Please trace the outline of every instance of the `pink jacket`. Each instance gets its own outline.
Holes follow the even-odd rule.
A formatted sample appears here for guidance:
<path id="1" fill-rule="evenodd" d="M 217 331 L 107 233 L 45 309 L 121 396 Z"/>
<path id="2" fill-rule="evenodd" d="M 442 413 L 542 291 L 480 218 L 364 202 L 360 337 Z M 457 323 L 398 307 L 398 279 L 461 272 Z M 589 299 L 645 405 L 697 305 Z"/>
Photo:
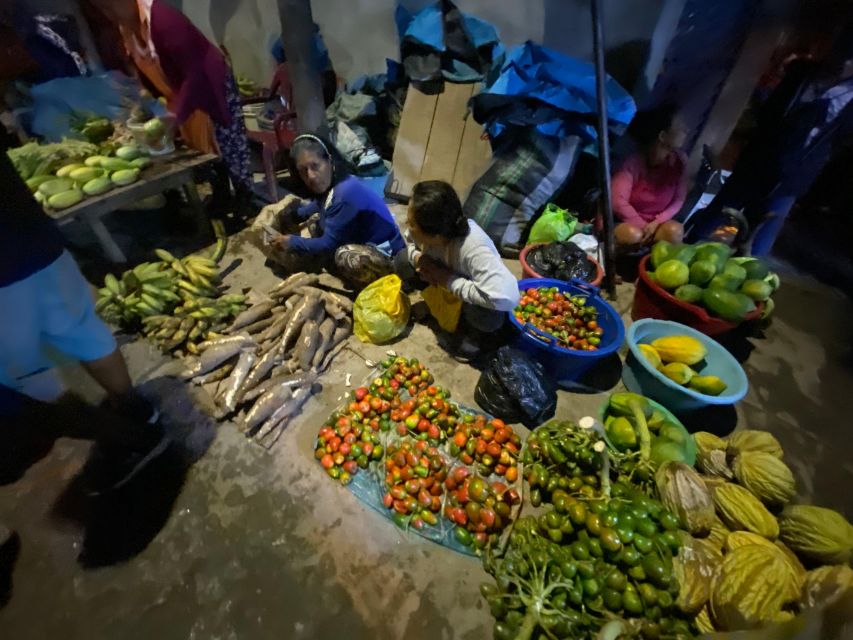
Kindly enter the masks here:
<path id="1" fill-rule="evenodd" d="M 637 154 L 628 157 L 612 177 L 611 184 L 613 210 L 617 218 L 623 222 L 642 228 L 652 221 L 662 223 L 671 219 L 680 209 L 684 202 L 686 194 L 685 167 L 686 160 L 680 152 L 672 152 L 664 163 L 657 167 L 649 167 L 643 155 Z"/>

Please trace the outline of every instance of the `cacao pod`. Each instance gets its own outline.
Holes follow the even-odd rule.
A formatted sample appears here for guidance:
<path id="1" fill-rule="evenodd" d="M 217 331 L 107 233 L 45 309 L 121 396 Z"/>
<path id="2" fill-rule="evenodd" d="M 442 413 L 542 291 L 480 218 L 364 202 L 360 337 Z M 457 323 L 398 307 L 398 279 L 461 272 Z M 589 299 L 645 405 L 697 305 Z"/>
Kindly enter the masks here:
<path id="1" fill-rule="evenodd" d="M 696 614 L 709 600 L 712 580 L 716 569 L 723 559 L 722 553 L 710 541 L 694 538 L 682 532 L 681 539 L 682 545 L 677 556 L 673 560 L 673 571 L 679 586 L 679 592 L 675 602 L 681 611 L 690 614 Z"/>
<path id="2" fill-rule="evenodd" d="M 779 442 L 771 433 L 761 430 L 748 430 L 737 431 L 731 434 L 727 439 L 729 456 L 732 458 L 738 454 L 747 451 L 762 451 L 781 458 L 783 454 L 782 448 Z"/>
<path id="3" fill-rule="evenodd" d="M 800 597 L 799 585 L 780 550 L 772 546 L 756 545 L 746 545 L 733 550 L 725 556 L 713 580 L 710 599 L 712 617 L 718 628 L 729 631 L 756 628 L 768 622 L 784 619 L 782 607 Z"/>
<path id="4" fill-rule="evenodd" d="M 715 488 L 713 496 L 714 503 L 718 513 L 725 524 L 732 530 L 743 530 L 750 531 L 769 539 L 775 539 L 779 534 L 779 526 L 776 519 L 756 497 L 745 488 L 731 483 L 725 483 Z"/>
<path id="5" fill-rule="evenodd" d="M 790 501 L 796 490 L 794 477 L 789 467 L 780 459 L 772 454 L 761 451 L 744 451 L 734 459 L 732 466 L 737 481 L 762 501 L 768 504 L 784 504 Z"/>
<path id="6" fill-rule="evenodd" d="M 815 607 L 824 606 L 832 603 L 846 591 L 853 588 L 853 569 L 846 565 L 826 565 L 807 572 L 804 583 L 800 603 L 802 607 Z"/>
<path id="7" fill-rule="evenodd" d="M 833 564 L 849 562 L 853 548 L 853 526 L 838 511 L 811 505 L 789 505 L 782 513 L 779 520 L 780 538 L 791 550 L 800 555 L 822 563 Z"/>
<path id="8" fill-rule="evenodd" d="M 655 478 L 661 501 L 678 519 L 681 526 L 691 534 L 701 536 L 709 532 L 714 520 L 714 505 L 712 499 L 699 474 L 690 466 L 681 462 L 667 461 L 662 464 L 656 473 Z"/>
<path id="9" fill-rule="evenodd" d="M 731 532 L 725 525 L 719 517 L 715 515 L 715 519 L 710 532 L 706 540 L 715 546 L 715 548 L 722 550 L 728 537 Z"/>
<path id="10" fill-rule="evenodd" d="M 727 463 L 726 456 L 727 443 L 721 438 L 709 432 L 696 432 L 693 435 L 697 450 L 696 465 L 698 469 L 704 473 L 709 475 L 722 477 L 726 479 L 732 479 L 733 475 Z"/>
<path id="11" fill-rule="evenodd" d="M 708 606 L 706 604 L 695 617 L 694 622 L 699 632 L 704 634 L 709 633 L 713 633 L 715 630 L 714 626 L 712 622 Z"/>

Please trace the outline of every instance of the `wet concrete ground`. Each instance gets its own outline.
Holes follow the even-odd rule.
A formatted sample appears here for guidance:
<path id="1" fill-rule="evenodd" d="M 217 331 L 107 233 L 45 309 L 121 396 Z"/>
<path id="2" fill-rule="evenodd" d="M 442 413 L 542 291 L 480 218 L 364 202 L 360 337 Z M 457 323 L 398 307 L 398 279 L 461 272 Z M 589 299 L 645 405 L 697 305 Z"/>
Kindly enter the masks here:
<path id="1" fill-rule="evenodd" d="M 204 415 L 205 394 L 165 375 L 174 365 L 143 341 L 128 341 L 122 349 L 142 390 L 162 402 L 166 425 L 186 447 L 165 457 L 114 497 L 87 498 L 76 481 L 90 451 L 90 443 L 61 438 L 17 479 L 0 487 L 0 519 L 18 532 L 21 542 L 8 603 L 0 611 L 0 638 L 7 639 L 56 637 L 146 639 L 268 638 L 475 639 L 491 637 L 491 620 L 476 588 L 486 576 L 479 562 L 400 531 L 327 477 L 311 456 L 315 432 L 346 391 L 345 376 L 350 372 L 354 384 L 369 373 L 364 358 L 381 359 L 387 347 L 364 345 L 351 338 L 351 349 L 343 352 L 323 381 L 323 392 L 312 399 L 270 452 L 248 441 L 229 423 L 215 424 Z M 853 476 L 847 430 L 853 407 L 850 324 L 853 316 L 849 300 L 831 289 L 795 274 L 784 274 L 784 286 L 777 294 L 777 316 L 763 338 L 744 338 L 731 347 L 743 356 L 752 388 L 737 408 L 737 425 L 767 429 L 778 435 L 797 478 L 801 498 L 853 514 L 848 492 Z M 420 325 L 392 346 L 398 353 L 422 359 L 459 402 L 472 405 L 478 371 L 449 359 L 427 327 Z M 275 280 L 251 245 L 236 239 L 224 261 L 241 260 L 227 282 L 266 290 Z M 607 393 L 560 393 L 557 417 L 574 419 L 597 412 Z M 75 367 L 64 371 L 69 386 L 94 403 L 100 394 Z M 629 323 L 632 285 L 621 285 L 615 305 Z M 605 386 L 617 383 L 618 371 L 602 371 L 594 379 Z"/>

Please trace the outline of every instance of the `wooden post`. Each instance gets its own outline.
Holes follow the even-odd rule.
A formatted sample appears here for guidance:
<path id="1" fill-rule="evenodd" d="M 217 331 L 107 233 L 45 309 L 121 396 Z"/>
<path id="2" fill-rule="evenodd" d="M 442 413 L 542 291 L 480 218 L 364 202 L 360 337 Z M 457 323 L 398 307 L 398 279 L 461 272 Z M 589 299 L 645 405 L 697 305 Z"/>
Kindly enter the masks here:
<path id="1" fill-rule="evenodd" d="M 293 85 L 295 109 L 298 117 L 297 126 L 300 133 L 310 132 L 324 135 L 328 133 L 321 81 L 321 71 L 318 67 L 318 61 L 315 55 L 313 42 L 315 27 L 311 9 L 310 0 L 278 0 L 281 28 L 282 41 Z"/>

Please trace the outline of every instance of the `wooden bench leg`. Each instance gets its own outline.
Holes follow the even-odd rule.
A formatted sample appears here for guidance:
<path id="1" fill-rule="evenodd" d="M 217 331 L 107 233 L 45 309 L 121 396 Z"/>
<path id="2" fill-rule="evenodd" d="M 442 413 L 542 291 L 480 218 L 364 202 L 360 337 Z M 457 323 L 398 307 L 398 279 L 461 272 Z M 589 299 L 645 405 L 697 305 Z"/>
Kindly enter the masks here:
<path id="1" fill-rule="evenodd" d="M 100 218 L 88 218 L 88 223 L 93 231 L 107 256 L 111 262 L 119 264 L 128 262 L 126 256 L 116 243 L 108 230 Z"/>
<path id="2" fill-rule="evenodd" d="M 209 228 L 208 220 L 204 210 L 203 204 L 198 193 L 197 187 L 194 181 L 191 180 L 183 184 L 183 190 L 187 199 L 196 222 L 196 226 L 199 232 L 203 232 Z"/>

